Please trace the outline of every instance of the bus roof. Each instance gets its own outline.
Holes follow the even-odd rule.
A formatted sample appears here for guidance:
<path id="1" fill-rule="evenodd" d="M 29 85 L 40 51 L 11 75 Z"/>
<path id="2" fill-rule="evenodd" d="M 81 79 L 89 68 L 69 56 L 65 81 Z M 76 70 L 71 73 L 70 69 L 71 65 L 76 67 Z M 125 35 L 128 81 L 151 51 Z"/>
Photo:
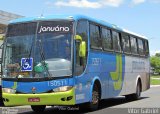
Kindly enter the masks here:
<path id="1" fill-rule="evenodd" d="M 42 16 L 30 17 L 26 17 L 20 18 L 10 21 L 9 25 L 10 24 L 17 23 L 28 22 L 32 21 L 45 20 L 51 20 L 56 19 L 56 20 L 60 19 L 65 20 L 75 20 L 86 19 L 93 22 L 97 23 L 101 25 L 106 26 L 110 28 L 112 28 L 120 31 L 123 32 L 139 37 L 146 39 L 148 38 L 146 37 L 138 34 L 122 28 L 118 26 L 107 22 L 102 20 L 97 19 L 82 15 L 50 15 L 46 16 Z"/>

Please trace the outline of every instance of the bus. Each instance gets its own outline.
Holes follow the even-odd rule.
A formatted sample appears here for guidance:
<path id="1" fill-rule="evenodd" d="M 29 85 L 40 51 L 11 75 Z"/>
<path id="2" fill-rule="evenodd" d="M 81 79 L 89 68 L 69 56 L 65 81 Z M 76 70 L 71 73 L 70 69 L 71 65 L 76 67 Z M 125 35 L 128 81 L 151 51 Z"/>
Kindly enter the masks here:
<path id="1" fill-rule="evenodd" d="M 121 28 L 113 24 L 82 15 L 52 15 L 48 16 L 22 18 L 11 21 L 8 26 L 3 46 L 2 61 L 2 93 L 4 105 L 9 106 L 30 105 L 33 111 L 37 112 L 41 112 L 45 110 L 46 106 L 70 106 L 83 104 L 91 110 L 96 110 L 100 104 L 100 100 L 120 96 L 124 96 L 128 99 L 133 100 L 138 100 L 142 92 L 150 88 L 150 76 L 149 47 L 147 38 L 145 37 Z"/>

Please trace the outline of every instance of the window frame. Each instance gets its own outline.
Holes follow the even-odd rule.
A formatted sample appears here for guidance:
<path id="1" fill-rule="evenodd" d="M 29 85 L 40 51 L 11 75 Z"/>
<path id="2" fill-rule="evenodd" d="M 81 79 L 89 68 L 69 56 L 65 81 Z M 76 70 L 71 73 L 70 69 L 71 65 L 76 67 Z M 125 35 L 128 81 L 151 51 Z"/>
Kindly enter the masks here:
<path id="1" fill-rule="evenodd" d="M 138 47 L 138 51 L 140 56 L 144 57 L 145 55 L 145 48 L 144 39 L 140 38 L 137 38 Z M 140 53 L 139 46 L 139 41 L 138 40 L 141 40 L 142 41 L 143 49 L 143 54 Z"/>
<path id="2" fill-rule="evenodd" d="M 103 51 L 112 52 L 114 51 L 113 46 L 112 32 L 112 29 L 111 29 L 107 27 L 101 26 L 101 38 Z M 104 47 L 104 42 L 103 44 L 104 39 L 102 37 L 102 29 L 104 29 L 110 32 L 111 45 L 111 49 L 108 49 Z"/>
<path id="3" fill-rule="evenodd" d="M 123 53 L 122 47 L 122 43 L 121 32 L 115 29 L 111 29 L 111 33 L 112 41 L 112 46 L 115 53 Z M 119 37 L 118 37 L 120 45 L 118 46 L 120 46 L 120 50 L 116 50 L 114 44 L 114 43 L 113 39 L 114 41 L 113 36 L 113 32 L 119 33 L 118 34 Z"/>
<path id="4" fill-rule="evenodd" d="M 129 37 L 130 35 L 130 46 L 132 46 L 132 42 L 131 41 L 132 38 L 136 39 L 136 46 L 137 50 L 136 48 L 137 52 L 137 53 L 132 52 L 132 47 L 131 48 L 131 54 L 137 56 L 139 56 L 139 53 L 137 40 L 137 36 L 131 35 L 130 33 Z"/>
<path id="5" fill-rule="evenodd" d="M 124 37 L 123 36 L 127 37 L 125 36 L 127 36 L 129 41 L 129 52 L 125 51 L 124 50 L 124 46 L 123 48 L 124 44 L 120 44 L 122 45 L 122 49 L 124 54 L 131 55 L 132 54 L 131 49 L 131 44 L 130 35 L 126 33 L 122 32 L 124 33 L 121 33 L 122 43 L 125 43 L 123 41 Z"/>
<path id="6" fill-rule="evenodd" d="M 74 42 L 74 50 L 75 54 L 74 52 L 74 56 L 76 60 L 75 59 L 73 65 L 74 65 L 73 69 L 74 67 L 74 73 L 73 74 L 77 76 L 79 76 L 84 72 L 86 68 L 88 63 L 87 64 L 88 58 L 88 56 L 89 46 L 88 46 L 90 38 L 89 40 L 89 21 L 86 19 L 81 19 L 77 21 L 75 25 L 76 25 L 74 31 L 75 29 L 75 33 L 73 34 L 77 35 L 78 28 L 77 30 L 78 26 L 78 24 L 82 21 L 86 21 L 87 25 L 85 26 L 87 26 L 86 30 L 87 28 L 87 32 L 86 36 L 87 34 L 87 39 L 85 40 L 83 40 L 85 38 L 82 37 L 82 40 L 85 41 L 86 43 L 86 58 L 85 56 L 86 61 L 85 66 L 84 65 L 82 71 L 77 72 L 76 66 L 77 68 L 76 63 L 77 65 L 77 55 L 76 54 L 78 53 L 75 52 L 76 50 L 76 42 Z M 79 63 L 81 61 L 79 58 Z"/>
<path id="7" fill-rule="evenodd" d="M 88 21 L 89 25 L 89 38 L 90 46 L 89 46 L 91 50 L 95 50 L 104 52 L 115 53 L 115 54 L 117 53 L 126 55 L 131 56 L 146 57 L 150 56 L 149 55 L 149 45 L 148 40 L 142 37 L 136 36 L 138 35 L 131 34 L 127 32 L 123 31 L 107 26 L 91 21 Z M 90 24 L 94 25 L 99 27 L 99 37 L 100 45 L 102 45 L 98 48 L 97 46 L 97 48 L 95 47 L 91 47 L 91 37 L 90 28 Z M 111 39 L 112 45 L 111 43 L 112 49 L 105 49 L 103 43 L 102 33 L 102 29 L 105 29 L 110 31 Z M 119 45 L 121 49 L 119 51 L 115 49 L 113 39 L 113 32 L 114 32 L 118 33 L 119 43 L 121 45 Z M 124 35 L 128 36 L 129 40 L 129 47 L 130 52 L 128 52 L 124 51 L 123 46 L 123 35 Z M 143 42 L 144 54 L 142 55 L 143 54 L 139 54 L 139 50 L 138 39 L 141 39 Z M 135 38 L 136 43 L 134 47 L 136 46 L 137 53 L 133 52 L 131 48 L 131 39 L 134 38 Z M 148 49 L 148 53 L 147 51 Z"/>
<path id="8" fill-rule="evenodd" d="M 149 50 L 149 43 L 147 39 L 144 39 L 144 44 L 145 48 L 144 46 L 145 50 L 145 53 L 144 51 L 145 57 L 148 57 L 150 55 Z M 147 45 L 146 46 L 146 44 L 147 44 Z M 147 49 L 146 50 L 146 48 L 147 48 Z"/>
<path id="9" fill-rule="evenodd" d="M 90 45 L 90 49 L 97 50 L 102 50 L 102 44 L 101 31 L 101 25 L 93 22 L 89 21 L 89 37 Z M 92 25 L 98 27 L 99 33 L 99 39 L 98 40 L 100 44 L 100 47 L 94 47 L 96 46 L 92 47 L 91 36 L 91 32 L 90 25 Z"/>

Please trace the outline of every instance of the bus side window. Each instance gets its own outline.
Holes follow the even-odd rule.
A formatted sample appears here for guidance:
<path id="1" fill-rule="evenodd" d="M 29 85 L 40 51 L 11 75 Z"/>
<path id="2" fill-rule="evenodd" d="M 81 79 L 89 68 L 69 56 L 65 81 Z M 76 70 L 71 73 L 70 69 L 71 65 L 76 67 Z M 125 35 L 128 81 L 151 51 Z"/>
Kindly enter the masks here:
<path id="1" fill-rule="evenodd" d="M 113 45 L 115 51 L 117 52 L 121 52 L 121 43 L 120 34 L 118 32 L 114 31 L 112 31 Z"/>
<path id="2" fill-rule="evenodd" d="M 123 34 L 121 35 L 122 37 L 122 48 L 124 52 L 125 53 L 131 54 L 129 53 L 131 53 L 130 44 L 130 39 L 128 35 L 127 34 Z"/>
<path id="3" fill-rule="evenodd" d="M 144 54 L 144 43 L 142 39 L 138 39 L 138 46 L 139 54 L 142 56 L 144 56 L 145 52 Z"/>
<path id="4" fill-rule="evenodd" d="M 137 41 L 135 37 L 131 36 L 130 38 L 131 46 L 131 50 L 132 54 L 136 54 L 137 55 L 138 54 Z"/>
<path id="5" fill-rule="evenodd" d="M 149 48 L 148 41 L 146 40 L 144 40 L 145 52 L 145 56 L 148 56 L 149 54 Z"/>
<path id="6" fill-rule="evenodd" d="M 104 28 L 102 28 L 101 33 L 102 41 L 102 45 L 104 50 L 111 51 L 113 48 L 113 44 L 112 46 L 113 42 L 112 44 L 111 30 Z"/>
<path id="7" fill-rule="evenodd" d="M 88 46 L 88 21 L 84 20 L 80 20 L 79 22 L 78 20 L 76 31 L 76 35 L 79 35 L 82 39 L 82 41 L 85 41 L 86 45 L 86 57 L 85 58 L 79 57 L 79 50 L 80 48 L 79 49 L 80 43 L 81 42 L 77 42 L 75 43 L 76 45 L 76 62 L 75 75 L 80 75 L 83 71 L 85 67 L 87 62 L 87 58 Z"/>
<path id="8" fill-rule="evenodd" d="M 101 41 L 100 34 L 100 27 L 96 25 L 92 24 L 90 24 L 90 34 L 91 48 L 94 49 L 102 49 Z"/>

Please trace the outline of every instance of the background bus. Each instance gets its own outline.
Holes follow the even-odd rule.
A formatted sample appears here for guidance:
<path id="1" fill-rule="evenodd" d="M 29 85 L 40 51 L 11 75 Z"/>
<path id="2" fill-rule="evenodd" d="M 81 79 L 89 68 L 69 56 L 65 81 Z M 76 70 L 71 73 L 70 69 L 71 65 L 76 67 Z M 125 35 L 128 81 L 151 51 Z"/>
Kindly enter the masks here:
<path id="1" fill-rule="evenodd" d="M 44 110 L 46 105 L 72 105 L 86 103 L 89 109 L 94 110 L 98 108 L 99 102 L 100 100 L 114 97 L 122 95 L 129 99 L 135 100 L 140 98 L 141 92 L 150 88 L 149 75 L 149 70 L 150 66 L 149 59 L 149 52 L 148 41 L 145 37 L 128 31 L 111 24 L 98 20 L 84 16 L 79 15 L 73 16 L 64 16 L 56 15 L 53 16 L 25 18 L 14 20 L 9 24 L 3 49 L 2 68 L 2 82 L 3 98 L 5 106 L 26 105 L 31 105 L 32 109 L 37 112 Z"/>

